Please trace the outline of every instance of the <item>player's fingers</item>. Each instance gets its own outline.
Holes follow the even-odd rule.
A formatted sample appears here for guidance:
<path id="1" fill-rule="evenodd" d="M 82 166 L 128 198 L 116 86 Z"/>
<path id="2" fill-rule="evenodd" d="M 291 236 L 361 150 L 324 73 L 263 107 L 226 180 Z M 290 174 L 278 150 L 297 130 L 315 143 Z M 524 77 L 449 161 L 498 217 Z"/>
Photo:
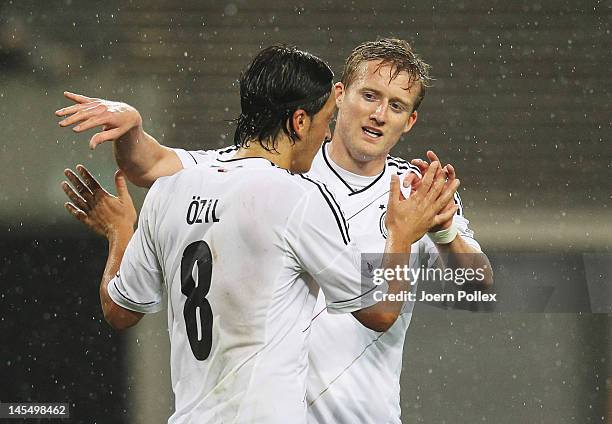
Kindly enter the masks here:
<path id="1" fill-rule="evenodd" d="M 86 107 L 83 105 L 78 105 L 82 107 L 77 111 L 71 115 L 59 122 L 59 125 L 63 127 L 74 124 L 78 122 L 84 121 L 94 116 L 104 112 L 106 110 L 103 105 L 95 104 L 91 104 Z"/>
<path id="2" fill-rule="evenodd" d="M 78 103 L 85 103 L 93 101 L 99 99 L 93 98 L 92 98 L 79 94 L 67 91 L 64 91 L 64 96 L 68 99 Z"/>
<path id="3" fill-rule="evenodd" d="M 440 210 L 443 208 L 453 199 L 454 195 L 458 188 L 460 184 L 460 179 L 455 179 L 447 186 L 437 199 L 435 203 L 435 209 Z"/>
<path id="4" fill-rule="evenodd" d="M 445 185 L 445 179 L 444 175 L 440 173 L 435 178 L 426 196 L 427 201 L 431 202 L 435 202 L 439 197 L 443 190 Z"/>
<path id="5" fill-rule="evenodd" d="M 422 179 L 417 193 L 421 195 L 428 193 L 431 187 L 435 177 L 439 169 L 439 162 L 433 161 L 429 166 Z"/>
<path id="6" fill-rule="evenodd" d="M 456 204 L 454 200 L 454 194 L 452 199 L 447 202 L 446 206 L 442 208 L 442 211 L 446 211 L 454 207 Z"/>
<path id="7" fill-rule="evenodd" d="M 87 214 L 83 211 L 78 208 L 73 204 L 67 201 L 64 205 L 67 211 L 74 217 L 78 220 L 85 224 L 86 224 L 87 218 Z"/>
<path id="8" fill-rule="evenodd" d="M 120 170 L 115 171 L 115 184 L 117 189 L 118 197 L 121 199 L 131 200 L 131 197 L 128 188 L 126 179 L 124 173 Z"/>
<path id="9" fill-rule="evenodd" d="M 64 180 L 61 185 L 62 188 L 65 193 L 75 206 L 84 211 L 90 210 L 86 201 L 66 182 Z"/>
<path id="10" fill-rule="evenodd" d="M 401 194 L 399 177 L 397 175 L 393 174 L 391 177 L 390 185 L 390 202 L 392 201 L 391 200 L 396 201 L 400 199 Z"/>
<path id="11" fill-rule="evenodd" d="M 450 164 L 448 164 L 446 165 L 447 171 L 447 176 L 449 180 L 452 180 L 456 178 L 456 175 L 454 167 Z"/>
<path id="12" fill-rule="evenodd" d="M 89 145 L 90 149 L 95 149 L 98 145 L 103 143 L 107 141 L 113 141 L 117 139 L 124 134 L 124 130 L 120 128 L 116 128 L 114 129 L 100 132 L 95 134 L 90 140 Z"/>
<path id="13" fill-rule="evenodd" d="M 432 150 L 428 150 L 430 151 L 427 151 L 427 155 L 428 159 L 432 162 L 435 161 L 441 162 L 437 155 Z"/>
<path id="14" fill-rule="evenodd" d="M 454 204 L 449 208 L 436 215 L 434 218 L 434 225 L 439 225 L 452 219 L 458 209 L 458 205 Z"/>
<path id="15" fill-rule="evenodd" d="M 96 127 L 109 124 L 108 120 L 109 117 L 103 110 L 102 113 L 96 114 L 73 128 L 73 131 L 78 132 L 83 132 Z"/>
<path id="16" fill-rule="evenodd" d="M 86 202 L 90 202 L 93 201 L 93 194 L 73 171 L 69 169 L 65 169 L 64 174 L 76 189 L 77 193 L 81 195 Z"/>
<path id="17" fill-rule="evenodd" d="M 87 187 L 94 195 L 100 191 L 106 192 L 99 183 L 87 169 L 83 165 L 79 164 L 76 168 L 82 178 L 84 182 Z"/>
<path id="18" fill-rule="evenodd" d="M 444 174 L 445 178 L 448 178 L 448 165 L 445 165 L 442 169 L 442 173 Z"/>
<path id="19" fill-rule="evenodd" d="M 403 181 L 403 187 L 408 188 L 408 187 L 412 187 L 417 182 L 420 177 L 415 173 L 412 173 L 412 172 L 405 176 L 405 177 Z"/>
<path id="20" fill-rule="evenodd" d="M 410 163 L 418 167 L 421 173 L 424 174 L 427 170 L 429 166 L 429 163 L 421 159 L 413 159 Z"/>
<path id="21" fill-rule="evenodd" d="M 77 104 L 62 108 L 54 112 L 58 116 L 64 116 L 73 114 L 84 109 L 90 108 L 100 103 L 94 101 L 90 102 L 81 104 Z"/>
<path id="22" fill-rule="evenodd" d="M 446 186 L 450 186 L 453 184 L 446 184 L 446 175 L 443 169 L 441 167 L 436 173 L 429 191 L 426 196 L 426 200 L 429 202 L 434 202 L 441 197 L 441 194 L 445 187 Z M 438 210 L 441 206 L 437 206 Z"/>

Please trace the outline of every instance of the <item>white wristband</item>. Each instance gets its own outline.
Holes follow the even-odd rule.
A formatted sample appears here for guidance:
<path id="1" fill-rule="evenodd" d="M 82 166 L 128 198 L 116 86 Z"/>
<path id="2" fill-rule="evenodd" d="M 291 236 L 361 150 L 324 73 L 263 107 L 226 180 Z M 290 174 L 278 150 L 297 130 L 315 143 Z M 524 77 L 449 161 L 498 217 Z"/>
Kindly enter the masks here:
<path id="1" fill-rule="evenodd" d="M 449 228 L 435 232 L 428 232 L 427 234 L 432 242 L 439 244 L 448 244 L 452 242 L 456 237 L 458 233 L 457 228 L 454 221 Z"/>

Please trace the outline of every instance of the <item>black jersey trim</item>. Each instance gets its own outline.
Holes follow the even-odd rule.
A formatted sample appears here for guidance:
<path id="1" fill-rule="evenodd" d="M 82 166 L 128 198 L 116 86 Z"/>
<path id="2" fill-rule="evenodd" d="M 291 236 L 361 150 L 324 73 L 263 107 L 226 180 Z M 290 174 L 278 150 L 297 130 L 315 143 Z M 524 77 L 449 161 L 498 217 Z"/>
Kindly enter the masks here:
<path id="1" fill-rule="evenodd" d="M 370 290 L 355 297 L 350 299 L 339 301 L 331 302 L 331 304 L 336 305 L 353 301 L 363 297 L 367 295 L 376 289 L 380 287 L 379 286 L 375 286 L 370 289 Z"/>
<path id="2" fill-rule="evenodd" d="M 367 186 L 359 190 L 353 192 L 348 195 L 350 196 L 361 193 L 367 190 L 372 187 L 382 178 L 385 173 L 386 169 L 386 167 L 385 167 L 382 172 L 378 175 L 378 177 Z"/>
<path id="3" fill-rule="evenodd" d="M 327 157 L 326 150 L 326 145 L 331 142 L 327 140 L 322 147 L 322 151 L 323 157 L 325 162 L 329 168 L 333 173 L 350 191 L 349 196 L 361 193 L 367 190 L 376 184 L 385 173 L 385 167 L 382 171 L 377 178 L 365 187 L 358 190 L 354 190 L 337 172 L 333 167 Z"/>
<path id="4" fill-rule="evenodd" d="M 348 189 L 351 193 L 354 193 L 354 189 L 340 176 L 330 163 L 326 153 L 326 147 L 330 142 L 329 140 L 325 142 L 321 148 L 324 160 L 328 167 L 332 172 Z"/>
<path id="5" fill-rule="evenodd" d="M 456 215 L 460 216 L 464 216 L 464 213 L 462 201 L 460 196 L 458 192 L 455 192 L 453 198 L 455 203 L 458 207 L 458 209 L 456 213 Z"/>
<path id="6" fill-rule="evenodd" d="M 190 151 L 186 151 L 194 161 L 196 165 L 197 163 L 198 165 L 198 162 L 191 152 Z"/>
<path id="7" fill-rule="evenodd" d="M 418 167 L 403 159 L 398 157 L 393 157 L 389 155 L 387 158 L 387 165 L 399 167 L 397 168 L 402 169 L 410 169 L 416 173 L 419 177 L 422 177 L 422 175 L 419 168 Z"/>
<path id="8" fill-rule="evenodd" d="M 250 159 L 262 159 L 270 163 L 271 166 L 276 167 L 276 165 L 267 159 L 262 157 L 256 156 L 252 157 L 233 158 L 227 159 L 217 159 L 218 162 L 226 163 L 231 162 Z"/>
<path id="9" fill-rule="evenodd" d="M 422 176 L 420 171 L 417 166 L 412 165 L 398 164 L 394 162 L 390 161 L 386 163 L 388 166 L 392 166 L 396 167 L 401 170 L 410 170 L 416 173 L 417 175 Z"/>
<path id="10" fill-rule="evenodd" d="M 340 206 L 333 195 L 325 184 L 319 183 L 320 186 L 326 191 L 329 196 L 329 197 L 334 203 L 338 212 L 343 219 L 343 222 L 346 234 L 350 242 L 350 238 L 348 237 L 349 231 L 347 220 L 346 220 L 344 215 Z"/>
<path id="11" fill-rule="evenodd" d="M 230 153 L 239 149 L 235 146 L 231 146 L 229 147 L 221 148 L 215 151 L 219 154 L 223 154 Z"/>
<path id="12" fill-rule="evenodd" d="M 334 216 L 342 237 L 344 244 L 348 245 L 350 243 L 350 239 L 348 229 L 348 225 L 342 212 L 338 204 L 334 198 L 324 185 L 313 180 L 303 175 L 298 175 L 303 179 L 310 182 L 316 186 L 326 201 Z M 333 205 L 337 206 L 335 209 Z"/>
<path id="13" fill-rule="evenodd" d="M 131 299 L 122 293 L 118 288 L 116 284 L 116 279 L 115 281 L 114 279 L 113 284 L 118 293 L 125 299 L 131 303 L 139 305 L 144 305 L 142 306 L 150 305 L 158 303 L 159 302 L 154 301 L 148 302 L 137 302 Z M 117 277 L 119 276 L 117 273 Z"/>
<path id="14" fill-rule="evenodd" d="M 350 241 L 351 241 L 348 230 L 348 223 L 346 220 L 346 218 L 342 212 L 342 209 L 334 196 L 330 190 L 329 192 L 329 190 L 325 184 L 321 183 L 316 183 L 326 191 L 329 196 L 329 197 L 336 207 L 336 209 L 338 213 L 342 218 L 342 222 L 344 223 L 344 230 L 346 234 L 346 238 Z"/>

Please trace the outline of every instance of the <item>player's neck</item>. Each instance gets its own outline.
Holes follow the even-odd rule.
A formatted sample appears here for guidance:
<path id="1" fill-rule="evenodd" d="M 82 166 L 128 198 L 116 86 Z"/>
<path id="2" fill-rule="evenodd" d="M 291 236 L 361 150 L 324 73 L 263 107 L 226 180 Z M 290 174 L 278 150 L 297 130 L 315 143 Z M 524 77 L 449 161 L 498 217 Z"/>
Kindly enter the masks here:
<path id="1" fill-rule="evenodd" d="M 277 166 L 284 169 L 290 170 L 290 167 L 292 160 L 291 152 L 283 148 L 286 143 L 278 142 L 276 150 L 269 151 L 264 148 L 257 139 L 249 142 L 249 146 L 245 148 L 243 147 L 239 148 L 233 158 L 238 158 L 259 157 L 268 160 Z"/>
<path id="2" fill-rule="evenodd" d="M 378 175 L 383 171 L 385 164 L 385 157 L 375 159 L 367 161 L 358 161 L 354 159 L 339 137 L 338 138 L 335 134 L 328 146 L 328 151 L 329 156 L 334 163 L 345 170 L 357 175 L 366 176 L 373 176 Z"/>

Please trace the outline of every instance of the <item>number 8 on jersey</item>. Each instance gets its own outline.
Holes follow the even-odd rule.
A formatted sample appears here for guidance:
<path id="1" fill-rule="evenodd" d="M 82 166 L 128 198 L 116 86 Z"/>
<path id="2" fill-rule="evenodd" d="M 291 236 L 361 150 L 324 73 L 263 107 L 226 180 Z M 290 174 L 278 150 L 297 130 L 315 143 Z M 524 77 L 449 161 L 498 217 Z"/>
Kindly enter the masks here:
<path id="1" fill-rule="evenodd" d="M 181 264 L 181 291 L 187 297 L 183 311 L 188 338 L 192 351 L 196 359 L 203 361 L 207 359 L 210 353 L 212 344 L 212 337 L 213 317 L 211 305 L 206 298 L 210 288 L 212 273 L 212 256 L 211 251 L 207 243 L 203 241 L 197 241 L 187 246 L 183 253 Z M 196 280 L 193 274 L 195 265 L 197 265 Z"/>

